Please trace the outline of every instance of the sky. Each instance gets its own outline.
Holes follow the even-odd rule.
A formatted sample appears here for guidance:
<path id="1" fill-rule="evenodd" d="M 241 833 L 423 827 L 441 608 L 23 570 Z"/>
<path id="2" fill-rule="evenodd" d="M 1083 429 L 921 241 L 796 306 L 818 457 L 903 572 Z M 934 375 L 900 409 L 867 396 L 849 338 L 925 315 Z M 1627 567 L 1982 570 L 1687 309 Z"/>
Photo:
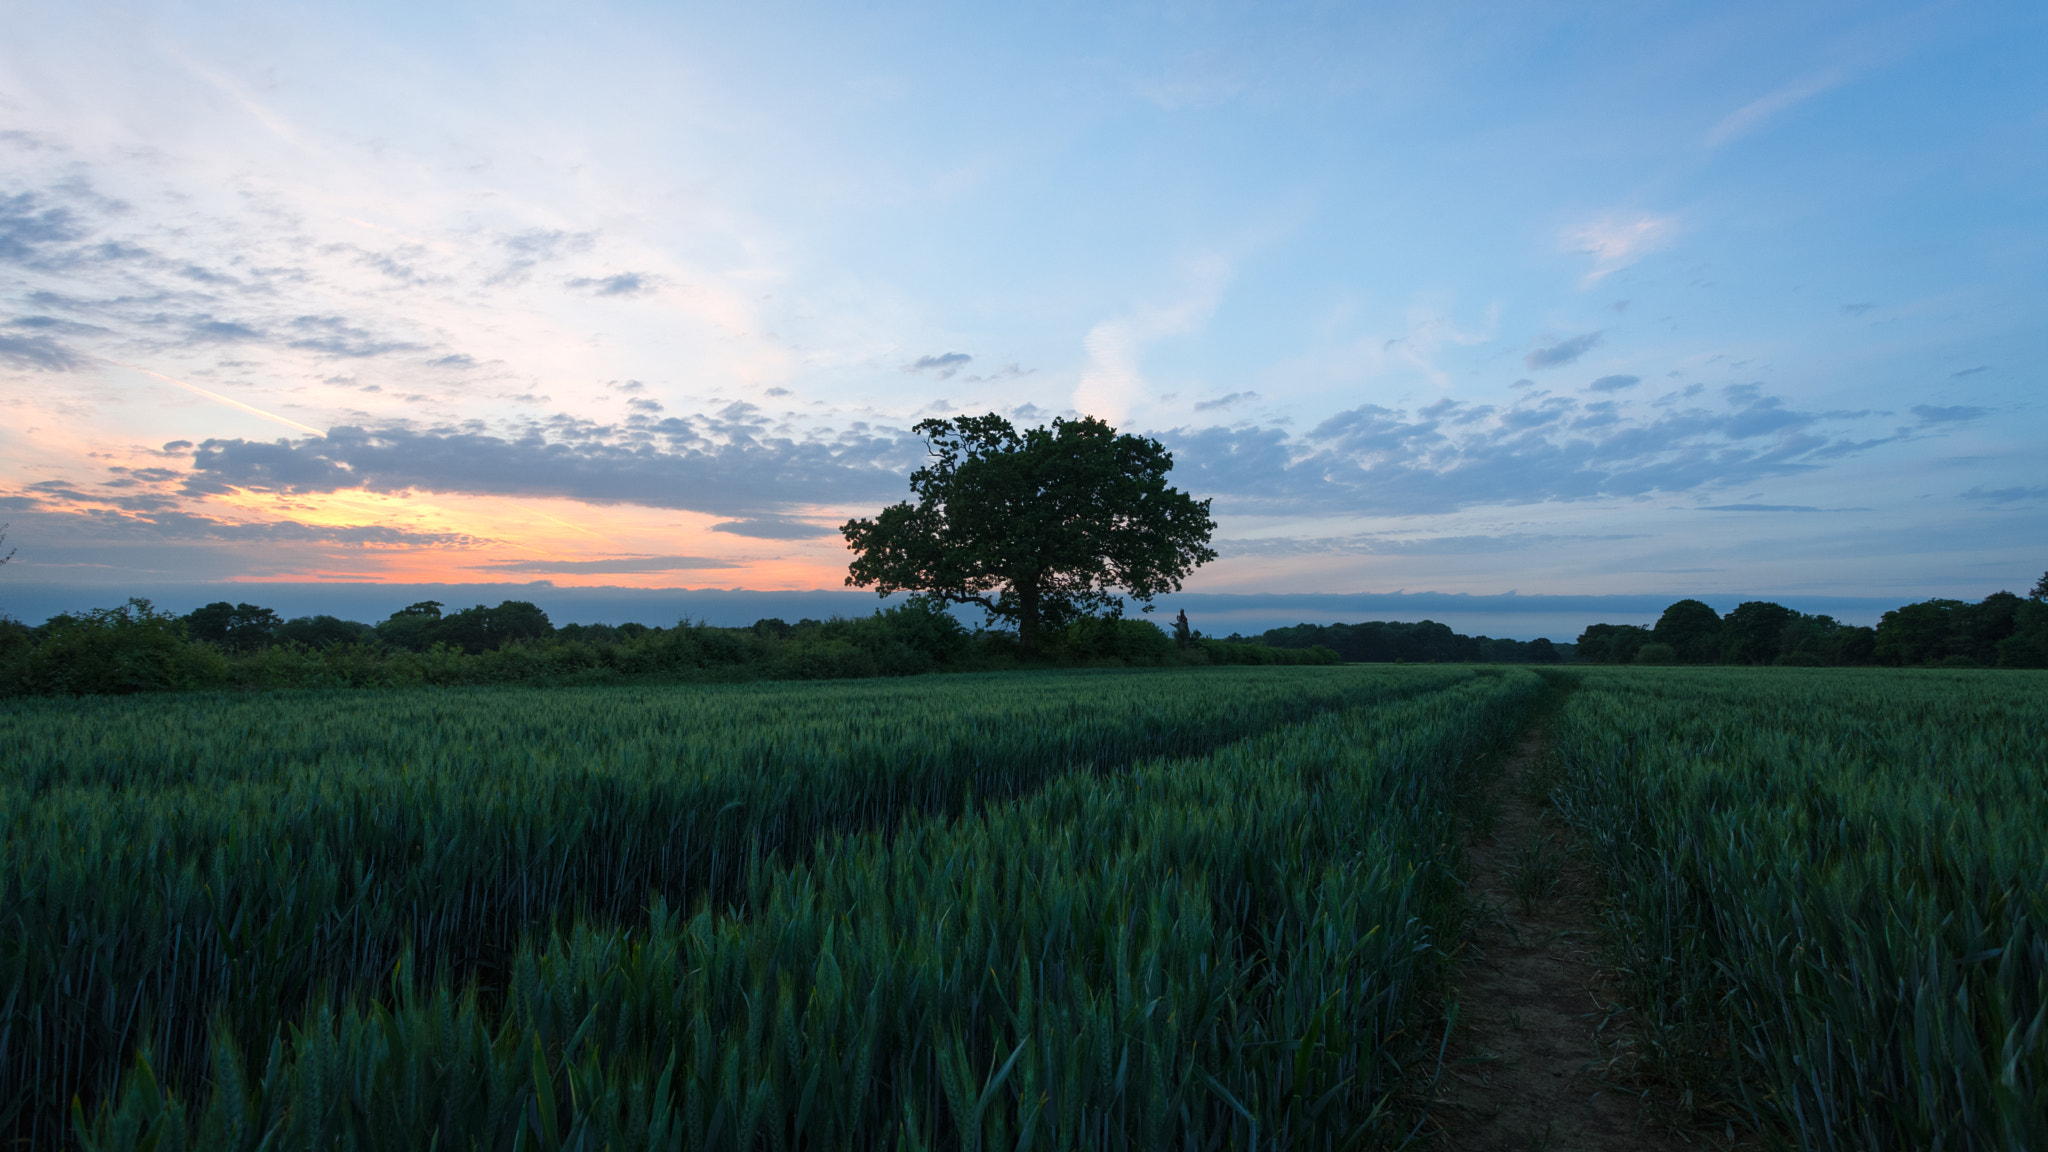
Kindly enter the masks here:
<path id="1" fill-rule="evenodd" d="M 2023 3 L 847 5 L 76 4 L 16 5 L 0 48 L 0 522 L 0 611 L 59 593 L 90 602 L 216 585 L 809 590 L 841 588 L 848 556 L 836 526 L 907 497 L 920 419 L 997 411 L 1024 425 L 1089 413 L 1169 446 L 1177 485 L 1213 503 L 1219 559 L 1193 574 L 1189 591 L 1222 596 L 1707 597 L 1879 603 L 2026 589 L 2048 564 L 2048 68 L 2048 7 Z"/>

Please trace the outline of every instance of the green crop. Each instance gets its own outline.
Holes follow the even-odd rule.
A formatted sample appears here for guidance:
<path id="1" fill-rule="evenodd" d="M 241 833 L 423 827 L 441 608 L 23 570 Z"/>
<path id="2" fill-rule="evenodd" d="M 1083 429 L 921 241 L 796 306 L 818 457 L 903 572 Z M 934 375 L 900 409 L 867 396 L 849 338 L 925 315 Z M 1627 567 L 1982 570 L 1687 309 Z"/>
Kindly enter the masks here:
<path id="1" fill-rule="evenodd" d="M 154 1074 L 146 1052 L 112 1105 L 75 1114 L 81 1140 L 94 1149 L 416 1148 L 585 1149 L 988 1148 L 1333 1148 L 1407 1136 L 1390 1103 L 1432 1023 L 1420 999 L 1449 963 L 1434 945 L 1462 916 L 1454 806 L 1462 769 L 1511 740 L 1543 684 L 1535 675 L 1442 670 L 1335 670 L 1281 681 L 1295 694 L 1319 683 L 1375 684 L 1386 700 L 1335 710 L 1193 757 L 1142 760 L 1121 773 L 1056 775 L 1031 794 L 950 816 L 931 811 L 819 844 L 806 860 L 749 874 L 744 901 L 677 914 L 659 902 L 647 920 L 627 926 L 585 923 L 529 939 L 494 988 L 427 979 L 407 964 L 385 972 L 391 993 L 375 1001 L 320 1001 L 274 1040 L 216 1036 L 210 1090 L 179 1093 Z M 1268 683 L 1265 672 L 1234 681 L 1094 678 L 1098 690 L 1173 684 L 1242 693 Z"/>
<path id="2" fill-rule="evenodd" d="M 1631 669 L 1589 673 L 1550 729 L 1564 774 L 1556 799 L 1606 870 L 1623 970 L 1645 1012 L 1645 1038 L 1687 1085 L 1722 1094 L 1759 1126 L 1808 1149 L 2048 1149 L 2048 677 L 2030 673 Z"/>
<path id="3" fill-rule="evenodd" d="M 380 995 L 402 963 L 409 986 L 473 980 L 496 996 L 508 985 L 519 942 L 582 925 L 609 931 L 640 924 L 652 899 L 680 908 L 751 909 L 765 877 L 853 831 L 889 828 L 908 816 L 958 817 L 979 802 L 1022 797 L 1072 769 L 1114 770 L 1142 758 L 1194 755 L 1337 709 L 1389 705 L 1471 680 L 1471 671 L 1306 668 L 982 676 L 875 683 L 676 688 L 476 689 L 8 702 L 0 712 L 8 768 L 0 786 L 0 1087 L 0 1128 L 47 1144 L 76 1096 L 92 1106 L 139 1048 L 168 1089 L 193 1091 L 221 1042 L 260 1046 L 314 1001 Z"/>

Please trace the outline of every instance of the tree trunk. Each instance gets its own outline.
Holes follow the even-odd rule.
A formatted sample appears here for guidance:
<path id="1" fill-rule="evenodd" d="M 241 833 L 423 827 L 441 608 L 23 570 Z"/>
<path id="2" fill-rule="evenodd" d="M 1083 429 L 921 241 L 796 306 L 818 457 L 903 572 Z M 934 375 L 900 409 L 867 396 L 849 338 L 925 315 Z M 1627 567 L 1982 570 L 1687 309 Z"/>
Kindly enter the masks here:
<path id="1" fill-rule="evenodd" d="M 1020 583 L 1017 589 L 1019 606 L 1019 633 L 1020 647 L 1027 653 L 1037 652 L 1038 644 L 1040 605 L 1040 594 L 1035 582 L 1027 584 Z"/>

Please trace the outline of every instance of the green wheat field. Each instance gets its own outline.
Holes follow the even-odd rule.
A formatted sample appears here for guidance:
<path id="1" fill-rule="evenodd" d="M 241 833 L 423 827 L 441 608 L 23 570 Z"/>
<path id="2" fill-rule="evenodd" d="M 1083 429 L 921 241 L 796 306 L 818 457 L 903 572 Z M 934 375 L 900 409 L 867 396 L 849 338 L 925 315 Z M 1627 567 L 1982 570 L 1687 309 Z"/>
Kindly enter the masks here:
<path id="1" fill-rule="evenodd" d="M 2048 1136 L 2048 673 L 1924 670 L 1350 665 L 1025 673 L 723 686 L 433 689 L 10 700 L 0 706 L 0 1134 L 19 1145 L 170 1152 L 187 1149 L 1329 1149 L 1404 1146 L 1441 1064 L 1459 940 L 1473 914 L 1460 879 L 1468 822 L 1505 753 L 1540 722 L 1549 798 L 1600 880 L 1605 945 L 1658 1073 L 1774 1142 L 1805 1148 L 2040 1149 Z"/>

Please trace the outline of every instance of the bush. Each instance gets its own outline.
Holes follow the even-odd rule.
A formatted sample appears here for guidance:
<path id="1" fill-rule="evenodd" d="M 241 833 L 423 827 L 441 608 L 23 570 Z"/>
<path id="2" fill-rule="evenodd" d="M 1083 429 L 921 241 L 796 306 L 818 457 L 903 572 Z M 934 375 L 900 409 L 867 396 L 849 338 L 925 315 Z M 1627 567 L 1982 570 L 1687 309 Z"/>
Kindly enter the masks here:
<path id="1" fill-rule="evenodd" d="M 28 659 L 27 691 L 51 694 L 121 694 L 192 686 L 189 676 L 205 667 L 183 657 L 183 628 L 177 616 L 156 610 L 150 600 L 136 598 L 119 607 L 56 616 L 41 627 L 42 639 Z"/>
<path id="2" fill-rule="evenodd" d="M 1642 665 L 1673 665 L 1679 662 L 1678 653 L 1674 647 L 1664 643 L 1653 642 L 1645 644 L 1638 650 L 1633 662 Z"/>
<path id="3" fill-rule="evenodd" d="M 1171 662 L 1178 651 L 1171 637 L 1150 621 L 1119 618 L 1091 618 L 1076 621 L 1057 634 L 1049 648 L 1052 655 L 1064 661 L 1085 664 L 1132 665 L 1156 665 Z"/>

